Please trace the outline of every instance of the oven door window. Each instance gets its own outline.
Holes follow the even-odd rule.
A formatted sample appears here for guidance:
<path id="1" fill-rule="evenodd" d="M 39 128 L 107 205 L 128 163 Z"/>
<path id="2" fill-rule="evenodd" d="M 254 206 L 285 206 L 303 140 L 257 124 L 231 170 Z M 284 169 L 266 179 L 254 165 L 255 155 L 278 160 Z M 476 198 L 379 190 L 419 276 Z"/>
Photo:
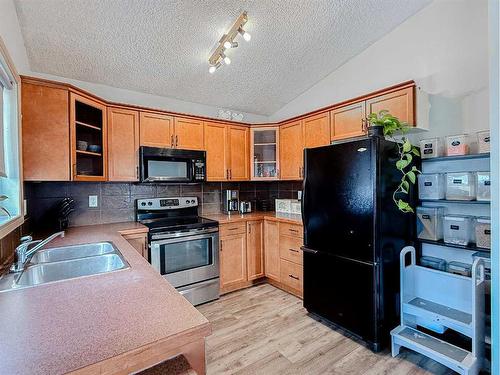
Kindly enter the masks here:
<path id="1" fill-rule="evenodd" d="M 212 242 L 211 238 L 201 238 L 203 239 L 189 240 L 164 244 L 160 245 L 160 254 L 161 274 L 165 275 L 173 273 L 211 265 L 213 262 L 213 255 Z"/>

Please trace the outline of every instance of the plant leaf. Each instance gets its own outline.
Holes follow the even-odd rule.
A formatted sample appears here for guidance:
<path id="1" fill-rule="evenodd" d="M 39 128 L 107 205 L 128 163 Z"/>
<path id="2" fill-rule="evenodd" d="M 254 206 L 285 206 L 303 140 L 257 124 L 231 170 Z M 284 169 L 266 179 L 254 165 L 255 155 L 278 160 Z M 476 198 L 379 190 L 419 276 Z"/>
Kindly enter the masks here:
<path id="1" fill-rule="evenodd" d="M 403 147 L 403 152 L 409 152 L 412 148 L 412 146 L 408 139 L 405 138 L 404 140 Z"/>
<path id="2" fill-rule="evenodd" d="M 0 201 L 4 201 L 5 200 L 9 198 L 5 195 L 0 195 Z"/>
<path id="3" fill-rule="evenodd" d="M 396 168 L 401 171 L 408 166 L 409 162 L 407 160 L 403 159 L 402 160 L 398 160 L 396 163 Z"/>
<path id="4" fill-rule="evenodd" d="M 416 147 L 412 147 L 412 148 L 411 152 L 416 156 L 420 156 L 420 152 Z"/>
<path id="5" fill-rule="evenodd" d="M 408 181 L 404 180 L 401 183 L 401 187 L 404 192 L 407 193 L 408 193 L 409 189 L 410 186 Z"/>
<path id="6" fill-rule="evenodd" d="M 414 172 L 413 171 L 409 171 L 407 174 L 408 177 L 412 184 L 415 184 L 416 178 L 416 176 Z"/>

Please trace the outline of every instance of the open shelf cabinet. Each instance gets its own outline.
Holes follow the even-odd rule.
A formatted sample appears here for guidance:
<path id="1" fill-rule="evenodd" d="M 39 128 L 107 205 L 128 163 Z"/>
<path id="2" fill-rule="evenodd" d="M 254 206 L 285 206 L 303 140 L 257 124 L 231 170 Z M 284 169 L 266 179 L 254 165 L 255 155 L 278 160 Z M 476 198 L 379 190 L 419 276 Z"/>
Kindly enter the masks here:
<path id="1" fill-rule="evenodd" d="M 99 102 L 74 93 L 70 93 L 70 123 L 71 145 L 71 159 L 72 179 L 75 181 L 105 181 L 107 177 L 107 137 L 106 106 Z M 91 145 L 95 148 L 90 150 Z"/>
<path id="2" fill-rule="evenodd" d="M 251 180 L 275 180 L 279 179 L 279 129 L 276 127 L 265 127 L 261 128 L 252 128 L 250 141 L 251 147 Z"/>

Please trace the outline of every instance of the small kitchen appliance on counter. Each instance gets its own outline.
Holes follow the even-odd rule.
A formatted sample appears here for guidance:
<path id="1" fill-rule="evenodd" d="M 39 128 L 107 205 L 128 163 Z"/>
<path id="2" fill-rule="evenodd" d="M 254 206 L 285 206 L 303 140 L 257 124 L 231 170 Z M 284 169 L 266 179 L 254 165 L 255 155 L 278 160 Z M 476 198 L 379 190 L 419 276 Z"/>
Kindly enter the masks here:
<path id="1" fill-rule="evenodd" d="M 224 190 L 223 193 L 223 212 L 227 214 L 231 213 L 232 212 L 238 212 L 240 208 L 239 203 L 239 191 L 237 190 Z"/>
<path id="2" fill-rule="evenodd" d="M 198 199 L 194 197 L 171 197 L 167 198 L 136 199 L 136 220 L 149 228 L 148 240 L 149 246 L 149 261 L 153 267 L 175 287 L 188 300 L 194 305 L 201 304 L 219 298 L 219 233 L 217 221 L 206 219 L 198 216 Z"/>
<path id="3" fill-rule="evenodd" d="M 251 206 L 251 202 L 249 201 L 241 201 L 239 207 L 239 211 L 241 214 L 248 213 L 252 212 Z"/>

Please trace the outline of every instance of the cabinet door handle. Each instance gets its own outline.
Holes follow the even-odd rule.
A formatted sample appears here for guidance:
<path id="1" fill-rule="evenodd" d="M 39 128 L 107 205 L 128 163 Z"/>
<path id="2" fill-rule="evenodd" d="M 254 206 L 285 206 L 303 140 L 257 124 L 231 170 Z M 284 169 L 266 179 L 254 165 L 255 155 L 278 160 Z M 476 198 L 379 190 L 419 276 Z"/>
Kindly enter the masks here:
<path id="1" fill-rule="evenodd" d="M 289 248 L 290 251 L 298 253 L 299 251 L 295 249 L 291 248 Z"/>
<path id="2" fill-rule="evenodd" d="M 232 171 L 233 170 L 229 169 L 229 179 L 232 179 Z"/>
<path id="3" fill-rule="evenodd" d="M 289 277 L 296 280 L 299 280 L 299 278 L 291 274 L 289 274 Z"/>
<path id="4" fill-rule="evenodd" d="M 293 233 L 299 233 L 299 231 L 295 229 L 291 229 L 290 227 L 289 231 Z"/>
<path id="5" fill-rule="evenodd" d="M 236 227 L 232 227 L 234 228 L 228 228 L 228 230 L 235 230 L 239 229 Z"/>
<path id="6" fill-rule="evenodd" d="M 172 133 L 171 138 L 171 148 L 175 147 L 174 146 L 174 136 Z"/>
<path id="7" fill-rule="evenodd" d="M 223 243 L 221 239 L 220 244 L 220 251 L 222 252 L 223 247 Z"/>
<path id="8" fill-rule="evenodd" d="M 175 139 L 175 146 L 177 149 L 178 143 L 178 137 L 176 134 Z"/>
<path id="9" fill-rule="evenodd" d="M 226 179 L 229 180 L 229 169 L 226 169 Z"/>

